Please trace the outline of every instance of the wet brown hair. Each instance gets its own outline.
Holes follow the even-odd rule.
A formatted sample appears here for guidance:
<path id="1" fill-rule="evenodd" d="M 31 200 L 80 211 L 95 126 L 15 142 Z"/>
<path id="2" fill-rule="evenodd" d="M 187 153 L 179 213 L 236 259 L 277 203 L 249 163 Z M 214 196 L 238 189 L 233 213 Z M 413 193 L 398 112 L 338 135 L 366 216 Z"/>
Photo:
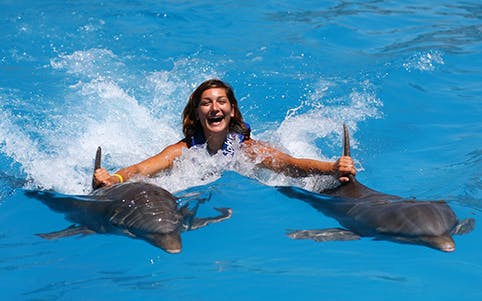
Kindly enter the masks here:
<path id="1" fill-rule="evenodd" d="M 202 127 L 199 121 L 196 117 L 196 110 L 199 106 L 202 93 L 207 90 L 213 88 L 221 88 L 225 89 L 226 94 L 234 111 L 234 117 L 231 118 L 229 126 L 229 132 L 238 133 L 244 135 L 246 141 L 250 138 L 250 129 L 248 128 L 243 120 L 239 107 L 232 88 L 226 83 L 218 79 L 210 79 L 203 82 L 191 95 L 183 111 L 183 132 L 186 138 L 188 139 L 197 133 L 202 132 Z"/>

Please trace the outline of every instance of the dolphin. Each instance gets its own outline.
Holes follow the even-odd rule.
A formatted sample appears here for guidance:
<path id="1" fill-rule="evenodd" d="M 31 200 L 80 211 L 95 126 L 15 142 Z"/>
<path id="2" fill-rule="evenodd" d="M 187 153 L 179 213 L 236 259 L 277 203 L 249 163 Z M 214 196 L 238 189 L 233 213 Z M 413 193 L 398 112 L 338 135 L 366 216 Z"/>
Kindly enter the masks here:
<path id="1" fill-rule="evenodd" d="M 233 211 L 229 208 L 214 208 L 221 213 L 217 217 L 199 218 L 195 217 L 199 203 L 191 211 L 186 204 L 179 207 L 176 197 L 166 190 L 154 184 L 143 182 L 128 182 L 99 188 L 93 180 L 93 192 L 88 195 L 65 195 L 49 191 L 26 191 L 26 195 L 40 200 L 52 210 L 65 214 L 66 219 L 75 224 L 63 230 L 49 233 L 36 234 L 44 239 L 54 239 L 80 234 L 84 235 L 98 233 L 124 235 L 134 238 L 142 239 L 164 250 L 168 253 L 180 253 L 182 248 L 181 237 L 180 233 L 184 231 L 195 230 L 213 223 L 220 222 L 231 217 Z M 100 168 L 101 147 L 96 152 L 95 169 Z"/>
<path id="2" fill-rule="evenodd" d="M 445 201 L 417 201 L 376 191 L 358 182 L 355 176 L 349 175 L 349 181 L 335 188 L 315 193 L 292 187 L 279 187 L 278 190 L 290 197 L 303 200 L 324 214 L 337 220 L 345 228 L 333 228 L 317 230 L 288 230 L 287 235 L 293 239 L 311 239 L 318 241 L 355 240 L 364 237 L 372 237 L 376 239 L 393 241 L 403 243 L 423 245 L 446 252 L 454 252 L 455 244 L 452 234 L 463 234 L 471 232 L 475 225 L 475 219 L 469 218 L 459 221 L 455 214 Z M 345 124 L 344 127 L 344 141 L 343 152 L 346 157 L 350 155 L 349 135 Z"/>

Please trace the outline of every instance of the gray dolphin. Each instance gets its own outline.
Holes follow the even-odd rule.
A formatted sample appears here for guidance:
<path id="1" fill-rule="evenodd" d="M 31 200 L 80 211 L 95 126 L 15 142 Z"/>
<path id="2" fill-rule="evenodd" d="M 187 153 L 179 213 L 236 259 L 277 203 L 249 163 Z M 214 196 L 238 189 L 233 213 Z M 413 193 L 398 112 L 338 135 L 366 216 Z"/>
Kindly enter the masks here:
<path id="1" fill-rule="evenodd" d="M 301 199 L 326 215 L 336 219 L 344 228 L 334 228 L 318 230 L 298 230 L 288 231 L 287 235 L 294 239 L 312 239 L 316 241 L 353 240 L 363 237 L 373 237 L 377 239 L 389 240 L 404 243 L 425 245 L 446 252 L 451 252 L 455 250 L 455 243 L 452 237 L 453 234 L 464 234 L 473 230 L 475 223 L 474 219 L 470 218 L 459 221 L 450 207 L 443 201 L 417 201 L 383 193 L 374 190 L 358 182 L 354 176 L 350 176 L 350 181 L 330 190 L 322 191 L 318 194 L 291 187 L 280 187 L 279 190 L 290 197 Z M 350 156 L 349 138 L 348 130 L 344 124 L 344 155 Z"/>
<path id="2" fill-rule="evenodd" d="M 94 190 L 91 194 L 78 196 L 64 195 L 47 191 L 27 191 L 26 195 L 40 200 L 53 210 L 65 214 L 66 219 L 76 224 L 63 230 L 44 234 L 36 234 L 44 239 L 53 239 L 81 234 L 103 233 L 123 235 L 144 240 L 170 253 L 180 253 L 182 248 L 180 232 L 198 229 L 212 223 L 219 222 L 230 218 L 232 214 L 231 208 L 214 208 L 221 213 L 218 217 L 202 218 L 195 217 L 199 201 L 192 211 L 186 205 L 182 206 L 178 205 L 174 196 L 166 190 L 156 185 L 144 182 L 128 182 L 107 187 L 97 187 L 93 181 Z M 95 168 L 100 168 L 101 148 L 97 149 Z"/>

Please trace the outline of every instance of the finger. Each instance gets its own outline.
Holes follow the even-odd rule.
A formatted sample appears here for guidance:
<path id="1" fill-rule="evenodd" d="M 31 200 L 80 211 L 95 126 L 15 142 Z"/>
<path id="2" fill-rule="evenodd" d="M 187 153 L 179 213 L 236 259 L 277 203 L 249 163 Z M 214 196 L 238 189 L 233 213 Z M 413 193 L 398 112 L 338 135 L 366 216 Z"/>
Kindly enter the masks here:
<path id="1" fill-rule="evenodd" d="M 342 176 L 344 177 L 339 177 L 339 181 L 343 183 L 346 183 L 350 181 L 349 178 L 350 177 L 346 177 Z"/>
<path id="2" fill-rule="evenodd" d="M 345 166 L 340 166 L 338 170 L 339 173 L 346 174 L 354 174 L 352 173 L 356 172 L 354 166 L 352 165 L 343 165 Z"/>
<path id="3" fill-rule="evenodd" d="M 94 173 L 94 176 L 97 177 L 101 177 L 105 174 L 106 170 L 102 168 L 98 169 L 96 169 Z"/>

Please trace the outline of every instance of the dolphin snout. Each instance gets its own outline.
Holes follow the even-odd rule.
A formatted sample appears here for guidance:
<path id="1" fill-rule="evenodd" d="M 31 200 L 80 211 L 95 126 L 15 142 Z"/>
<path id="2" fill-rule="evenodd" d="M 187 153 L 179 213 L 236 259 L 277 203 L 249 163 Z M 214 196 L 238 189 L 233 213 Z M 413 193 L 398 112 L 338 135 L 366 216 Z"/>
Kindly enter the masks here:
<path id="1" fill-rule="evenodd" d="M 435 248 L 445 252 L 451 252 L 455 251 L 455 243 L 451 236 L 447 235 L 443 235 L 445 236 L 434 237 L 430 237 L 432 238 L 428 239 L 429 245 L 433 246 Z"/>
<path id="2" fill-rule="evenodd" d="M 179 231 L 175 231 L 175 232 L 163 234 L 156 234 L 149 237 L 151 243 L 167 252 L 167 253 L 174 254 L 180 253 L 182 249 L 182 246 L 181 239 Z"/>
<path id="3" fill-rule="evenodd" d="M 174 248 L 176 249 L 172 248 L 174 249 L 164 249 L 167 253 L 172 254 L 176 254 L 181 253 L 181 248 Z"/>
<path id="4" fill-rule="evenodd" d="M 446 243 L 440 246 L 440 250 L 446 252 L 451 252 L 455 251 L 455 244 L 453 243 Z"/>

